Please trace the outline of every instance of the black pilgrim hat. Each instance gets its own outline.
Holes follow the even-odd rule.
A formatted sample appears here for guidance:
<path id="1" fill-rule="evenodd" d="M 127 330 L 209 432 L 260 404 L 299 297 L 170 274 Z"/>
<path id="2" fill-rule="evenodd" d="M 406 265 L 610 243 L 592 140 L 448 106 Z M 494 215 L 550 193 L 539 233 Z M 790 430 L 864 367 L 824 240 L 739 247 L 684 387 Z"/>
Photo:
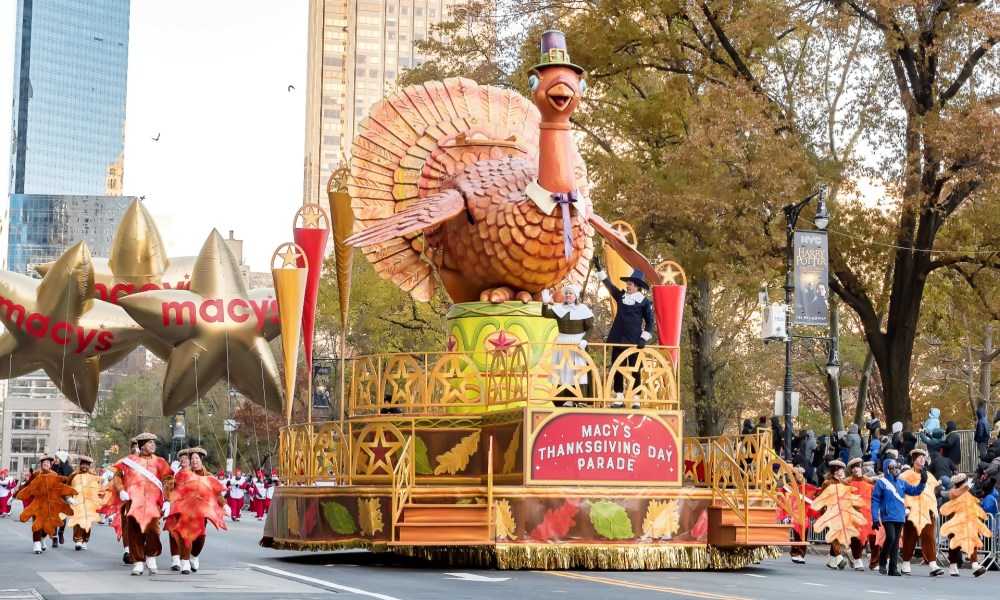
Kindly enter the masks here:
<path id="1" fill-rule="evenodd" d="M 620 279 L 627 282 L 630 281 L 634 283 L 641 288 L 648 290 L 649 286 L 648 282 L 644 279 L 644 274 L 640 269 L 635 269 L 631 276 L 620 277 Z"/>

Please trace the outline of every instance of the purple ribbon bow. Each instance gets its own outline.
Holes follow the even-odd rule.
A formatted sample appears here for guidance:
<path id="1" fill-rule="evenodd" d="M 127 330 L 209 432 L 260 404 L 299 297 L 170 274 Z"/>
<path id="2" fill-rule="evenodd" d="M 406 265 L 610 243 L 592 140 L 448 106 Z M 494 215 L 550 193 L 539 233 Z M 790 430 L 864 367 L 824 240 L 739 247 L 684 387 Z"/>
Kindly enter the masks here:
<path id="1" fill-rule="evenodd" d="M 555 193 L 551 194 L 552 200 L 561 207 L 564 239 L 564 252 L 565 256 L 568 261 L 572 251 L 573 244 L 572 229 L 570 211 L 570 204 L 578 202 L 579 196 L 577 189 L 566 193 Z"/>

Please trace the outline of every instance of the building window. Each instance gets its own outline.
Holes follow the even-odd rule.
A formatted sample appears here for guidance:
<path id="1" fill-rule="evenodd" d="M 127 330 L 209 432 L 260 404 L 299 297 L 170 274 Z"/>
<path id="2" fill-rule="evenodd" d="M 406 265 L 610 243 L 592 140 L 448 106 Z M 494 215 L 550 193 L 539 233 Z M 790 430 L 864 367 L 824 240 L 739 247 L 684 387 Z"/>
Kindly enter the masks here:
<path id="1" fill-rule="evenodd" d="M 88 439 L 71 439 L 69 443 L 68 453 L 76 455 L 84 455 L 88 454 Z"/>
<path id="2" fill-rule="evenodd" d="M 44 453 L 47 439 L 45 436 L 32 436 L 28 437 L 22 436 L 16 436 L 11 438 L 11 453 L 22 454 L 40 455 Z"/>
<path id="3" fill-rule="evenodd" d="M 49 412 L 12 412 L 12 430 L 48 430 L 51 416 Z"/>

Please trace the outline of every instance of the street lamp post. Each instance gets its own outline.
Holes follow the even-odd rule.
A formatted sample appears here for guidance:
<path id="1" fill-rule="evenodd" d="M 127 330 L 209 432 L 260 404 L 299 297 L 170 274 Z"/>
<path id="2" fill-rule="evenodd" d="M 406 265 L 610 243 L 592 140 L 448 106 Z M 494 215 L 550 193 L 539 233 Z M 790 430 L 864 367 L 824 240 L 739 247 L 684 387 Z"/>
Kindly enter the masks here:
<path id="1" fill-rule="evenodd" d="M 783 209 L 786 219 L 786 278 L 784 287 L 785 293 L 785 346 L 784 401 L 783 411 L 784 415 L 785 438 L 784 442 L 786 459 L 791 463 L 792 421 L 792 375 L 791 371 L 792 363 L 792 306 L 794 289 L 793 272 L 793 242 L 796 223 L 803 208 L 814 198 L 818 197 L 816 215 L 814 221 L 815 226 L 820 230 L 824 230 L 830 221 L 823 196 L 824 191 L 821 187 L 819 191 L 806 197 L 801 202 L 785 205 Z"/>

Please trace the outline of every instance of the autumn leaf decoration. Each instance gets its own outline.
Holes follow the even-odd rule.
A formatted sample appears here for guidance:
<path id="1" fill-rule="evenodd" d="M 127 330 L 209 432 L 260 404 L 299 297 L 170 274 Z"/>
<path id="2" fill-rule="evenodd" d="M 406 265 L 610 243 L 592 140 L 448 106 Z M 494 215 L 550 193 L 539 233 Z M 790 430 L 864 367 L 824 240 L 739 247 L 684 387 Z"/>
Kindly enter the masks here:
<path id="1" fill-rule="evenodd" d="M 67 526 L 79 526 L 89 532 L 94 524 L 100 522 L 101 518 L 99 511 L 106 503 L 110 493 L 104 491 L 102 486 L 103 480 L 99 477 L 91 473 L 78 473 L 72 480 L 71 486 L 78 492 L 73 510 L 73 515 Z"/>
<path id="2" fill-rule="evenodd" d="M 938 515 L 938 506 L 934 491 L 939 485 L 938 481 L 933 475 L 929 474 L 923 494 L 916 496 L 904 496 L 905 507 L 910 511 L 907 518 L 916 528 L 918 532 L 923 530 L 926 526 L 935 523 Z M 919 485 L 920 474 L 912 470 L 902 473 L 899 478 L 914 486 Z"/>
<path id="3" fill-rule="evenodd" d="M 941 508 L 941 514 L 950 517 L 942 526 L 940 531 L 941 535 L 950 537 L 950 548 L 959 548 L 968 553 L 983 547 L 982 537 L 992 537 L 991 531 L 984 523 L 986 516 L 985 511 L 980 507 L 978 499 L 971 493 L 966 492 L 944 504 Z"/>
<path id="4" fill-rule="evenodd" d="M 480 431 L 476 431 L 462 439 L 459 443 L 450 450 L 436 457 L 437 462 L 437 466 L 434 470 L 435 475 L 444 473 L 455 474 L 467 467 L 470 459 L 477 451 L 479 447 Z"/>
<path id="5" fill-rule="evenodd" d="M 661 501 L 654 500 L 649 503 L 643 525 L 642 539 L 646 540 L 659 539 L 668 539 L 676 533 L 679 527 L 678 517 L 679 513 L 679 506 L 676 500 Z"/>
<path id="6" fill-rule="evenodd" d="M 517 540 L 515 533 L 516 529 L 516 523 L 514 519 L 509 501 L 505 499 L 494 501 L 496 516 L 496 537 L 502 539 Z"/>
<path id="7" fill-rule="evenodd" d="M 548 509 L 542 522 L 530 532 L 529 537 L 542 541 L 563 540 L 571 528 L 577 524 L 574 518 L 579 513 L 579 500 L 566 500 L 562 506 L 557 509 Z"/>
<path id="8" fill-rule="evenodd" d="M 297 500 L 290 499 L 286 501 L 287 519 L 287 527 L 290 534 L 301 538 L 301 526 Z"/>
<path id="9" fill-rule="evenodd" d="M 171 496 L 171 511 L 167 519 L 166 528 L 178 534 L 188 548 L 193 542 L 206 533 L 206 525 L 209 521 L 218 529 L 226 529 L 224 508 L 218 504 L 218 495 L 225 491 L 225 487 L 217 478 L 209 476 L 201 476 L 189 470 L 181 470 L 175 477 L 175 486 Z"/>
<path id="10" fill-rule="evenodd" d="M 342 535 L 351 534 L 356 531 L 356 526 L 354 520 L 346 508 L 340 502 L 322 502 L 323 513 L 327 523 L 331 528 L 335 532 Z"/>
<path id="11" fill-rule="evenodd" d="M 827 528 L 825 540 L 829 542 L 837 540 L 846 545 L 850 543 L 850 539 L 859 536 L 866 520 L 858 509 L 864 504 L 864 500 L 848 485 L 834 484 L 827 487 L 813 502 L 813 509 L 827 509 L 814 523 L 814 530 L 819 531 Z"/>
<path id="12" fill-rule="evenodd" d="M 360 498 L 357 500 L 358 506 L 358 520 L 361 532 L 364 535 L 373 536 L 384 529 L 384 526 L 380 504 L 378 498 L 374 498 L 364 499 Z"/>
<path id="13" fill-rule="evenodd" d="M 511 440 L 504 454 L 504 460 L 502 473 L 507 474 L 512 472 L 515 465 L 518 450 L 520 445 L 521 431 L 521 425 L 519 422 L 511 438 Z"/>
<path id="14" fill-rule="evenodd" d="M 28 498 L 32 498 L 31 503 L 21 512 L 20 519 L 23 523 L 33 518 L 32 531 L 43 531 L 50 536 L 55 535 L 56 529 L 63 525 L 63 520 L 60 514 L 73 514 L 73 507 L 62 498 L 66 496 L 75 496 L 77 491 L 62 482 L 62 478 L 53 473 L 33 475 L 28 485 L 18 492 L 16 497 L 22 501 Z"/>
<path id="15" fill-rule="evenodd" d="M 623 506 L 611 501 L 604 500 L 590 503 L 590 519 L 597 533 L 608 539 L 617 540 L 634 538 L 631 519 Z"/>

